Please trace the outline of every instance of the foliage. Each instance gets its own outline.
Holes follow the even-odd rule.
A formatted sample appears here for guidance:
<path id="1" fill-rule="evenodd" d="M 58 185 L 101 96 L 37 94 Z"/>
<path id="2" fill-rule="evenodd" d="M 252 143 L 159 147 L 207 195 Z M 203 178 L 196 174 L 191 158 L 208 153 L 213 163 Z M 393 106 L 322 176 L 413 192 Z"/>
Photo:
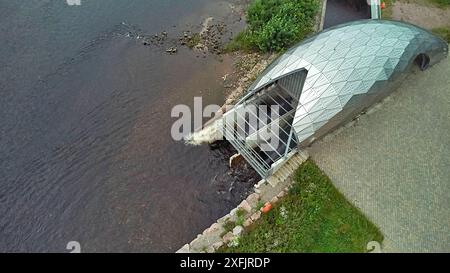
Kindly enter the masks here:
<path id="1" fill-rule="evenodd" d="M 448 27 L 445 28 L 443 27 L 441 28 L 436 28 L 432 30 L 433 33 L 441 37 L 448 42 L 450 42 L 450 28 Z"/>
<path id="2" fill-rule="evenodd" d="M 193 48 L 199 44 L 201 40 L 200 34 L 198 33 L 194 33 L 191 38 L 187 40 L 186 45 L 190 48 L 192 49 Z"/>
<path id="3" fill-rule="evenodd" d="M 226 46 L 226 50 L 231 51 L 240 49 L 247 50 L 259 50 L 263 52 L 280 52 L 296 42 L 305 38 L 312 30 L 314 24 L 314 20 L 319 8 L 319 0 L 254 0 L 250 5 L 247 12 L 248 27 Z"/>
<path id="4" fill-rule="evenodd" d="M 450 6 L 450 0 L 433 0 L 434 2 L 440 5 L 445 7 L 446 6 Z"/>
<path id="5" fill-rule="evenodd" d="M 236 223 L 232 221 L 226 221 L 223 226 L 224 230 L 221 235 L 222 236 L 229 232 L 233 230 L 236 225 Z"/>
<path id="6" fill-rule="evenodd" d="M 245 210 L 240 208 L 240 209 L 237 210 L 236 215 L 236 226 L 242 226 L 245 220 L 246 212 Z"/>

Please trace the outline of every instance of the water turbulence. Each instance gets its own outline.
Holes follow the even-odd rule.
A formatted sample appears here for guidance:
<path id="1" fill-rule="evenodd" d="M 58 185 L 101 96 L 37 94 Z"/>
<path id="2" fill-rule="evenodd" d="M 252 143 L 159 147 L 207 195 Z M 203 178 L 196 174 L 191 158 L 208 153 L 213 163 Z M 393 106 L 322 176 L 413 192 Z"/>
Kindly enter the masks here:
<path id="1" fill-rule="evenodd" d="M 222 124 L 222 119 L 219 119 L 206 126 L 202 129 L 198 131 L 192 133 L 188 135 L 184 138 L 186 144 L 196 146 L 198 146 L 202 144 L 212 144 L 215 142 L 223 139 L 222 130 L 223 122 Z"/>

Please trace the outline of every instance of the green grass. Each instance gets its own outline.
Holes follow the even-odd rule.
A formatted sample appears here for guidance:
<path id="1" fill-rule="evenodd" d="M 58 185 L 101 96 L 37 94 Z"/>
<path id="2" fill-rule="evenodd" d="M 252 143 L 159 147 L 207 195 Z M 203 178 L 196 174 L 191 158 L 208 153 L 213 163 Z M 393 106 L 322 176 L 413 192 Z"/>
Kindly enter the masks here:
<path id="1" fill-rule="evenodd" d="M 232 221 L 229 221 L 225 222 L 223 226 L 224 230 L 221 235 L 222 236 L 223 236 L 229 232 L 230 232 L 236 227 L 236 223 Z"/>
<path id="2" fill-rule="evenodd" d="M 392 17 L 392 11 L 395 0 L 385 0 L 386 8 L 382 10 L 382 19 L 391 19 Z"/>
<path id="3" fill-rule="evenodd" d="M 238 209 L 236 213 L 236 226 L 242 226 L 245 220 L 246 213 L 245 210 L 241 209 Z"/>
<path id="4" fill-rule="evenodd" d="M 227 52 L 239 50 L 250 51 L 273 52 L 280 52 L 297 42 L 303 39 L 311 32 L 314 25 L 314 20 L 319 10 L 320 0 L 253 0 L 249 6 L 247 12 L 247 28 L 233 39 L 229 44 L 224 47 Z"/>
<path id="5" fill-rule="evenodd" d="M 247 29 L 241 32 L 229 42 L 226 44 L 224 48 L 225 52 L 233 52 L 241 50 L 245 52 L 249 52 L 258 51 L 258 48 L 254 45 L 249 36 L 249 30 Z"/>
<path id="6" fill-rule="evenodd" d="M 450 42 L 450 27 L 441 27 L 443 28 L 438 28 L 432 29 L 432 32 L 437 35 L 441 37 L 448 42 Z"/>
<path id="7" fill-rule="evenodd" d="M 193 48 L 199 44 L 201 40 L 200 34 L 198 33 L 194 33 L 191 38 L 187 40 L 186 45 L 190 48 L 192 49 Z"/>
<path id="8" fill-rule="evenodd" d="M 306 161 L 297 171 L 295 175 L 295 182 L 288 195 L 275 206 L 273 210 L 266 214 L 248 231 L 240 238 L 238 246 L 223 248 L 220 252 L 235 252 L 239 253 L 254 252 L 323 252 L 327 253 L 342 252 L 366 252 L 367 243 L 371 241 L 383 242 L 383 237 L 378 228 L 367 219 L 358 209 L 353 206 L 338 192 L 329 179 L 312 161 Z"/>
<path id="9" fill-rule="evenodd" d="M 432 0 L 432 1 L 441 6 L 444 7 L 450 6 L 450 0 Z"/>

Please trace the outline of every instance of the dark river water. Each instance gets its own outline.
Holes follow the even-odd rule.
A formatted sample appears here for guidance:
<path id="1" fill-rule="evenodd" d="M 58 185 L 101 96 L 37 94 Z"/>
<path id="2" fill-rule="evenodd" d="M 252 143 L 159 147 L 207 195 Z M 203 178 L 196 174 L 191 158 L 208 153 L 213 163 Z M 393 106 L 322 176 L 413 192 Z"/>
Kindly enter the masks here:
<path id="1" fill-rule="evenodd" d="M 193 96 L 203 96 L 204 103 L 223 103 L 222 76 L 230 72 L 232 60 L 228 57 L 201 56 L 187 48 L 180 48 L 177 55 L 167 55 L 165 46 L 145 46 L 135 37 L 168 31 L 169 41 L 174 41 L 186 30 L 199 30 L 204 19 L 211 16 L 228 23 L 228 28 L 235 30 L 243 26 L 229 4 L 235 1 L 204 0 L 81 0 L 82 6 L 68 6 L 65 0 L 0 0 L 0 251 L 65 252 L 68 241 L 79 241 L 83 252 L 168 252 L 175 251 L 237 204 L 248 189 L 257 181 L 229 170 L 227 164 L 231 151 L 228 146 L 212 151 L 207 146 L 190 147 L 171 139 L 170 129 L 175 119 L 171 118 L 171 108 L 178 104 L 193 105 Z"/>

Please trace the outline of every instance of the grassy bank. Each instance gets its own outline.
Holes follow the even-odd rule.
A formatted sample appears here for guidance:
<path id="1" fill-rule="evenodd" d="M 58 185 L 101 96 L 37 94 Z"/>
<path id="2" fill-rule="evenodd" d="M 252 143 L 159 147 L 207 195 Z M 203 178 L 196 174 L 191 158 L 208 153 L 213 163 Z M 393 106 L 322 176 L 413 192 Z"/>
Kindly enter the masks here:
<path id="1" fill-rule="evenodd" d="M 432 30 L 433 33 L 441 37 L 445 40 L 450 43 L 450 27 L 444 27 L 440 28 L 436 28 Z"/>
<path id="2" fill-rule="evenodd" d="M 436 3 L 438 3 L 436 4 L 443 6 L 441 7 L 446 7 L 450 6 L 450 0 L 431 0 Z"/>
<path id="3" fill-rule="evenodd" d="M 247 10 L 247 21 L 248 25 L 246 29 L 235 37 L 225 48 L 227 52 L 239 50 L 269 52 L 280 52 L 297 42 L 305 38 L 313 29 L 315 17 L 319 9 L 320 0 L 253 0 Z"/>
<path id="4" fill-rule="evenodd" d="M 367 243 L 371 241 L 382 242 L 383 237 L 378 228 L 367 219 L 358 209 L 353 206 L 336 190 L 327 176 L 311 161 L 306 161 L 297 171 L 295 175 L 295 183 L 287 196 L 277 204 L 273 210 L 266 214 L 248 231 L 240 238 L 238 246 L 222 249 L 222 252 L 235 252 L 239 253 L 246 252 L 365 252 Z"/>

